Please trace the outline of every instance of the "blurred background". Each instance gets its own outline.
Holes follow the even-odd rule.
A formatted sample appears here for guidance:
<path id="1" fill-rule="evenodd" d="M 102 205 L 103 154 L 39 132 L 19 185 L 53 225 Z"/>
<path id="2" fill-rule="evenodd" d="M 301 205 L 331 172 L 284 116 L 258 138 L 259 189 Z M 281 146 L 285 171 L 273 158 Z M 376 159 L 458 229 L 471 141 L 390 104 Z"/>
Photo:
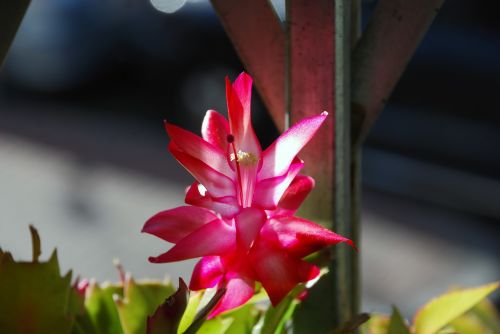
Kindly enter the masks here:
<path id="1" fill-rule="evenodd" d="M 163 128 L 163 120 L 167 119 L 198 133 L 205 111 L 210 108 L 226 113 L 224 76 L 234 78 L 243 68 L 208 1 L 164 0 L 33 0 L 0 74 L 0 247 L 13 252 L 17 259 L 30 259 L 31 253 L 28 225 L 34 223 L 41 235 L 45 258 L 57 246 L 63 272 L 73 268 L 75 274 L 100 280 L 118 280 L 118 275 L 111 261 L 116 258 L 137 277 L 182 276 L 188 280 L 194 262 L 158 265 L 149 264 L 146 257 L 166 251 L 170 247 L 159 239 L 140 233 L 143 223 L 156 212 L 182 204 L 184 189 L 192 179 L 166 152 L 168 140 Z M 363 311 L 389 312 L 391 304 L 397 304 L 408 317 L 430 297 L 457 285 L 470 286 L 500 279 L 500 97 L 500 26 L 496 1 L 447 1 L 408 67 L 365 145 L 363 165 L 363 216 L 361 253 L 363 277 Z M 264 147 L 278 135 L 255 92 L 253 111 L 255 127 Z M 367 21 L 377 1 L 363 1 L 363 23 Z M 284 14 L 284 1 L 273 1 L 281 18 Z"/>

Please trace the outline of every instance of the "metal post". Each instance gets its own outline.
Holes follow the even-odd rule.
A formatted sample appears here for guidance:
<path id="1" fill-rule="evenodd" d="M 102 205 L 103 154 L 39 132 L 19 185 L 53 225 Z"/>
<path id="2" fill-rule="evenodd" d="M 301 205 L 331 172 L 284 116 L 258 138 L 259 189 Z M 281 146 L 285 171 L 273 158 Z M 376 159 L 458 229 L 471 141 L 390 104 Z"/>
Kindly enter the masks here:
<path id="1" fill-rule="evenodd" d="M 0 67 L 2 66 L 3 62 L 12 42 L 17 31 L 20 25 L 30 2 L 30 0 L 4 0 L 0 2 Z"/>
<path id="2" fill-rule="evenodd" d="M 351 3 L 347 0 L 329 1 L 287 0 L 287 76 L 286 91 L 287 103 L 291 124 L 304 117 L 318 114 L 325 109 L 331 116 L 313 140 L 301 153 L 301 158 L 306 161 L 306 174 L 313 176 L 316 181 L 316 187 L 304 204 L 300 214 L 333 229 L 340 234 L 350 237 L 353 231 L 351 216 L 351 174 L 350 92 L 351 16 Z M 352 318 L 354 309 L 359 304 L 353 300 L 358 295 L 357 286 L 351 285 L 354 266 L 353 250 L 343 244 L 335 247 L 329 274 L 325 277 L 311 290 L 308 298 L 300 306 L 294 319 L 294 333 L 326 333 Z"/>

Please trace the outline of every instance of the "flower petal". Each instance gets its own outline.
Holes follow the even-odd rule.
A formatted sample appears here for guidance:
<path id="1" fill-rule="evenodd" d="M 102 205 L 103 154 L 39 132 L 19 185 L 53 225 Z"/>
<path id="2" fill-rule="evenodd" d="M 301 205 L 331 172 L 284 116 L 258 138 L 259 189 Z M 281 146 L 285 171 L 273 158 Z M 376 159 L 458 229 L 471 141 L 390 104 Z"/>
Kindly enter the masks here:
<path id="1" fill-rule="evenodd" d="M 206 224 L 180 241 L 172 248 L 167 252 L 157 257 L 150 257 L 149 262 L 158 263 L 172 262 L 205 256 L 220 255 L 226 254 L 235 250 L 236 246 L 236 232 L 234 226 L 231 226 L 221 220 L 215 220 Z"/>
<path id="2" fill-rule="evenodd" d="M 251 122 L 251 114 L 250 105 L 251 97 L 252 79 L 249 75 L 243 72 L 238 77 L 232 85 L 230 81 L 226 76 L 226 93 L 230 130 L 235 139 L 234 143 L 237 151 L 242 151 L 254 155 L 257 160 L 260 160 L 261 152 L 262 149 L 253 129 Z"/>
<path id="3" fill-rule="evenodd" d="M 149 233 L 172 243 L 176 243 L 205 224 L 219 218 L 215 214 L 206 209 L 192 206 L 182 206 L 176 208 L 159 212 L 148 220 L 143 227 L 142 232 Z"/>
<path id="4" fill-rule="evenodd" d="M 286 190 L 283 195 L 279 201 L 277 210 L 274 213 L 274 215 L 287 215 L 291 216 L 295 213 L 309 193 L 313 189 L 315 184 L 314 179 L 308 176 L 302 175 L 297 175 Z"/>
<path id="5" fill-rule="evenodd" d="M 352 241 L 342 236 L 337 234 L 322 226 L 302 218 L 289 216 L 279 217 L 271 219 L 261 231 L 261 235 L 268 235 L 270 227 L 272 229 L 279 240 L 280 245 L 290 254 L 297 258 L 301 258 L 321 249 L 326 246 L 332 245 L 344 242 L 355 248 Z"/>
<path id="6" fill-rule="evenodd" d="M 243 108 L 245 120 L 245 125 L 251 122 L 250 115 L 251 97 L 252 89 L 252 85 L 253 81 L 251 76 L 244 72 L 242 72 L 236 79 L 232 85 L 233 91 L 238 97 Z"/>
<path id="7" fill-rule="evenodd" d="M 210 192 L 213 197 L 235 196 L 235 192 L 236 190 L 235 185 L 231 179 L 199 160 L 181 151 L 175 143 L 171 141 L 169 145 L 169 149 L 173 156 Z"/>
<path id="8" fill-rule="evenodd" d="M 319 273 L 319 269 L 315 266 L 296 258 L 289 256 L 284 250 L 274 247 L 273 244 L 259 238 L 256 244 L 250 251 L 250 260 L 254 267 L 255 272 L 259 280 L 266 291 L 273 305 L 276 306 L 297 284 L 306 282 L 316 277 Z"/>
<path id="9" fill-rule="evenodd" d="M 253 296 L 255 283 L 254 281 L 248 278 L 237 273 L 229 273 L 226 277 L 225 287 L 226 291 L 220 302 L 218 304 L 208 317 L 210 319 L 221 313 L 225 311 L 230 310 L 242 305 L 246 302 Z"/>
<path id="10" fill-rule="evenodd" d="M 203 120 L 202 127 L 202 136 L 206 141 L 219 148 L 224 152 L 227 152 L 227 136 L 229 133 L 229 124 L 227 120 L 220 114 L 214 110 L 208 110 Z"/>
<path id="11" fill-rule="evenodd" d="M 189 289 L 195 291 L 215 287 L 213 286 L 217 285 L 222 278 L 224 273 L 224 269 L 220 260 L 220 256 L 206 256 L 199 261 L 194 268 L 190 282 Z"/>
<path id="12" fill-rule="evenodd" d="M 280 176 L 259 181 L 258 182 L 254 192 L 252 205 L 267 210 L 272 210 L 276 208 L 280 199 L 287 188 L 303 166 L 303 162 L 297 159 L 297 162 L 292 164 L 286 174 Z"/>
<path id="13" fill-rule="evenodd" d="M 317 116 L 310 117 L 303 119 L 285 132 L 262 153 L 262 166 L 258 176 L 259 180 L 270 178 L 282 175 L 288 170 L 290 164 L 298 153 L 308 142 L 320 127 L 327 116 L 327 112 L 324 112 Z"/>
<path id="14" fill-rule="evenodd" d="M 165 126 L 168 134 L 175 143 L 177 148 L 181 150 L 186 154 L 202 162 L 217 171 L 232 179 L 234 178 L 235 174 L 230 167 L 227 158 L 227 153 L 218 147 L 208 142 L 189 131 L 187 131 L 175 125 L 165 122 Z"/>
<path id="15" fill-rule="evenodd" d="M 205 188 L 198 182 L 194 182 L 188 189 L 186 194 L 185 201 L 188 204 L 205 208 L 215 211 L 221 215 L 226 218 L 233 218 L 240 210 L 236 197 L 230 196 L 223 197 L 217 198 L 213 198 Z M 201 187 L 203 191 L 199 191 Z"/>
<path id="16" fill-rule="evenodd" d="M 237 234 L 237 240 L 239 245 L 242 249 L 247 250 L 251 247 L 259 233 L 261 228 L 266 221 L 267 217 L 264 211 L 254 208 L 244 208 L 235 218 L 235 222 Z"/>

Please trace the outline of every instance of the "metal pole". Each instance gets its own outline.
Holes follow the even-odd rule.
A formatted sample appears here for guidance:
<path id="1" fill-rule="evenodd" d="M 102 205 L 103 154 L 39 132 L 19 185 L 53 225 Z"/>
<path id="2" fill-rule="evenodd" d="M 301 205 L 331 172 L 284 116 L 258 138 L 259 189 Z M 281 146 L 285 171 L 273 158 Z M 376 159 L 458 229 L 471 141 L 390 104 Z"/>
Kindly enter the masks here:
<path id="1" fill-rule="evenodd" d="M 0 3 L 0 67 L 1 67 L 12 42 L 19 27 L 30 2 L 30 0 L 2 0 Z"/>
<path id="2" fill-rule="evenodd" d="M 325 109 L 331 116 L 312 142 L 301 153 L 301 157 L 306 163 L 305 173 L 314 177 L 316 181 L 316 187 L 307 200 L 299 214 L 333 229 L 338 233 L 348 237 L 353 233 L 351 205 L 351 184 L 350 83 L 351 25 L 351 2 L 347 0 L 329 1 L 287 0 L 287 75 L 286 92 L 288 111 L 292 124 L 304 117 L 318 114 Z M 294 333 L 326 333 L 352 318 L 354 309 L 357 304 L 353 299 L 358 295 L 357 286 L 352 285 L 352 278 L 355 260 L 352 249 L 345 245 L 335 246 L 329 272 L 316 286 L 312 288 L 308 297 L 299 307 L 294 318 Z"/>

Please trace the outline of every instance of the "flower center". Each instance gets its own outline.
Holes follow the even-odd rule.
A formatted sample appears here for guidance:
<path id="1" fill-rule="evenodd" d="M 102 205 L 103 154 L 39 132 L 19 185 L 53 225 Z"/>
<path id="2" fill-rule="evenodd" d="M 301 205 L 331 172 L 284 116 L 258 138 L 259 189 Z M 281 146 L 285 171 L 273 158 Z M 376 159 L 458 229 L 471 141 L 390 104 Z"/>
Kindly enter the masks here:
<path id="1" fill-rule="evenodd" d="M 240 150 L 237 151 L 234 141 L 234 135 L 228 134 L 227 139 L 233 152 L 229 154 L 229 160 L 235 162 L 239 189 L 238 191 L 239 195 L 239 201 L 241 206 L 246 207 L 250 206 L 253 194 L 254 181 L 255 175 L 255 167 L 258 162 L 258 157 L 253 153 Z"/>
<path id="2" fill-rule="evenodd" d="M 236 159 L 236 163 L 238 163 L 243 166 L 248 167 L 254 166 L 258 161 L 258 159 L 255 154 L 254 154 L 250 152 L 245 152 L 240 150 L 235 154 L 236 153 L 231 153 L 230 155 L 230 159 L 231 161 L 235 161 Z"/>

